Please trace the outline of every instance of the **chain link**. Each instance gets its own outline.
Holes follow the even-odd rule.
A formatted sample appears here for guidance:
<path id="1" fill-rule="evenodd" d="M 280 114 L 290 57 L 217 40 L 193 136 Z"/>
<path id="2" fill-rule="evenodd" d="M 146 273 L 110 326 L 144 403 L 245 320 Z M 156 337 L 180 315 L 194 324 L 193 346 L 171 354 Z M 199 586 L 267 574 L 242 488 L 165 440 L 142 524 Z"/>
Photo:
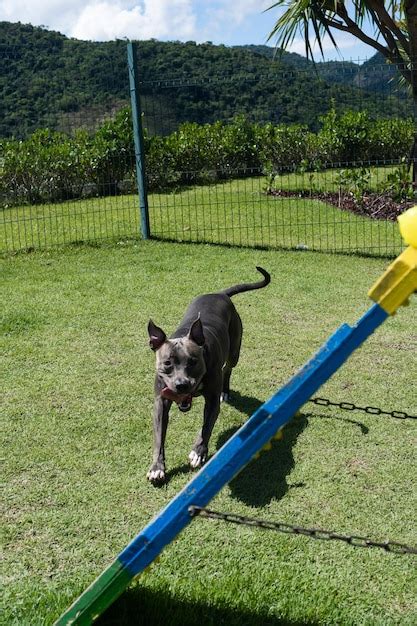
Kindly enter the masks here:
<path id="1" fill-rule="evenodd" d="M 376 415 L 387 415 L 397 419 L 417 419 L 417 415 L 412 415 L 405 413 L 407 412 L 392 410 L 394 411 L 386 411 L 381 409 L 377 407 L 370 406 L 364 407 L 358 406 L 352 403 L 348 402 L 334 402 L 330 400 L 323 398 L 318 397 L 309 399 L 308 401 L 320 406 L 324 406 L 326 407 L 333 406 L 338 407 L 342 409 L 350 411 L 357 410 L 365 412 L 369 414 Z"/>
<path id="2" fill-rule="evenodd" d="M 301 535 L 320 540 L 338 540 L 353 546 L 367 548 L 375 547 L 397 554 L 412 554 L 417 555 L 417 548 L 389 540 L 382 542 L 355 535 L 344 535 L 331 531 L 315 528 L 306 528 L 285 523 L 256 519 L 229 513 L 220 512 L 196 506 L 189 506 L 190 517 L 200 516 L 232 523 L 297 535 Z M 405 412 L 396 410 L 388 411 L 372 406 L 362 407 L 350 402 L 334 402 L 328 399 L 317 397 L 308 401 L 320 406 L 335 406 L 347 411 L 359 410 L 372 415 L 386 415 L 398 419 L 417 419 L 417 415 L 410 415 Z"/>
<path id="3" fill-rule="evenodd" d="M 412 554 L 417 555 L 417 548 L 393 541 L 387 541 L 381 542 L 355 535 L 344 535 L 331 531 L 315 528 L 306 528 L 285 523 L 263 520 L 242 516 L 235 514 L 215 511 L 205 508 L 194 506 L 190 506 L 188 510 L 192 517 L 200 516 L 236 524 L 276 531 L 288 534 L 301 535 L 320 540 L 336 540 L 344 542 L 355 547 L 369 548 L 373 547 L 382 549 L 388 552 L 399 554 Z"/>

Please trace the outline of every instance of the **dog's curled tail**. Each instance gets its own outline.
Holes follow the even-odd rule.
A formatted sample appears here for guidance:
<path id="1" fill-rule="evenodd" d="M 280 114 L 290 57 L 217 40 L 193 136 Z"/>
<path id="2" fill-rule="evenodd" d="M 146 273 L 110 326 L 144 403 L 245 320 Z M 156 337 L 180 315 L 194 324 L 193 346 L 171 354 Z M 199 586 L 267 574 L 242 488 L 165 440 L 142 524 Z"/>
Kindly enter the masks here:
<path id="1" fill-rule="evenodd" d="M 265 270 L 257 265 L 256 269 L 264 276 L 264 279 L 258 282 L 252 283 L 242 284 L 236 285 L 222 291 L 221 293 L 231 297 L 239 293 L 247 291 L 259 289 L 265 287 L 270 283 L 271 279 L 270 274 Z"/>

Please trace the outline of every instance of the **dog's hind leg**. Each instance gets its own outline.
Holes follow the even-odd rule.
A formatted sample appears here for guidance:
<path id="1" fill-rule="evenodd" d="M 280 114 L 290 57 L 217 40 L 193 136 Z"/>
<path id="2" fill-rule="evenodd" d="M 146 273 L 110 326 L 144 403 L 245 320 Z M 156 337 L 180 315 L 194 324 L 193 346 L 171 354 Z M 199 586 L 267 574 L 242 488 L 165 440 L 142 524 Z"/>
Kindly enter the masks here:
<path id="1" fill-rule="evenodd" d="M 230 398 L 230 381 L 232 370 L 237 364 L 239 359 L 243 329 L 241 320 L 236 311 L 230 323 L 229 329 L 230 345 L 228 357 L 223 369 L 223 380 L 221 397 L 221 401 L 228 402 Z"/>
<path id="2" fill-rule="evenodd" d="M 220 411 L 220 399 L 218 393 L 211 393 L 205 396 L 204 418 L 203 425 L 201 432 L 198 436 L 189 455 L 189 460 L 191 467 L 196 468 L 200 467 L 206 462 L 208 454 L 208 445 L 212 432 L 214 426 Z"/>
<path id="3" fill-rule="evenodd" d="M 222 390 L 220 398 L 221 402 L 228 402 L 230 399 L 230 379 L 232 371 L 232 366 L 228 361 L 223 368 L 223 381 Z"/>

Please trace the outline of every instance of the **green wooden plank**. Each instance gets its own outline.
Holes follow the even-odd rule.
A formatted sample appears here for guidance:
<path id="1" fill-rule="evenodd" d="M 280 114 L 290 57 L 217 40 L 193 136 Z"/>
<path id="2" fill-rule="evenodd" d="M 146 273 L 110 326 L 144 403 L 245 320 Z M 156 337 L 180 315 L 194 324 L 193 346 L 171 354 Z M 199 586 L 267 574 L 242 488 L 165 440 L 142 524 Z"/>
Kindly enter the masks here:
<path id="1" fill-rule="evenodd" d="M 89 626 L 107 608 L 118 598 L 132 580 L 132 574 L 128 572 L 121 562 L 117 558 L 83 593 L 67 610 L 55 623 L 55 626 L 68 626 L 75 624 L 78 626 Z"/>

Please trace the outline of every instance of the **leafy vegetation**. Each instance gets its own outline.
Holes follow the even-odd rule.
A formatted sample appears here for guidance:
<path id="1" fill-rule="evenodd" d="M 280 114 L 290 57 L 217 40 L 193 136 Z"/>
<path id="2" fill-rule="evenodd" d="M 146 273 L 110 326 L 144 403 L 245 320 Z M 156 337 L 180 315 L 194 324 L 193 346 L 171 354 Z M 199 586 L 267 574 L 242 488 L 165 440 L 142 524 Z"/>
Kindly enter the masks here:
<path id="1" fill-rule="evenodd" d="M 410 200 L 414 197 L 414 191 L 412 183 L 410 179 L 410 173 L 407 164 L 403 162 L 392 172 L 388 174 L 386 182 L 383 188 L 397 201 Z"/>
<path id="2" fill-rule="evenodd" d="M 407 154 L 413 136 L 414 126 L 412 120 L 387 119 L 373 121 L 366 112 L 346 112 L 339 115 L 333 107 L 321 120 L 321 128 L 316 134 L 305 125 L 280 125 L 251 123 L 244 116 L 237 116 L 229 124 L 218 121 L 212 124 L 183 123 L 178 130 L 167 136 L 145 134 L 146 171 L 149 190 L 174 189 L 195 183 L 204 183 L 263 173 L 273 176 L 282 171 L 299 171 L 320 170 L 332 164 L 353 164 L 359 161 L 379 163 L 397 162 Z M 11 140 L 3 142 L 3 164 L 0 182 L 3 204 L 8 205 L 27 203 L 32 204 L 91 196 L 108 196 L 135 190 L 133 140 L 130 110 L 126 108 L 119 111 L 112 121 L 106 121 L 92 134 L 80 130 L 71 136 L 56 131 L 39 130 L 24 141 Z"/>
<path id="3" fill-rule="evenodd" d="M 381 65 L 377 74 L 374 64 L 326 63 L 314 65 L 305 58 L 295 54 L 284 54 L 279 64 L 273 57 L 273 49 L 265 46 L 228 47 L 193 43 L 151 41 L 139 41 L 139 66 L 142 97 L 149 133 L 165 134 L 176 130 L 182 122 L 213 123 L 218 120 L 229 121 L 237 114 L 243 114 L 253 122 L 300 123 L 316 130 L 318 117 L 328 111 L 332 97 L 341 113 L 346 109 L 367 110 L 372 118 L 392 116 L 401 117 L 410 115 L 412 110 L 404 92 L 398 90 L 393 67 Z M 0 30 L 3 85 L 2 92 L 3 113 L 0 129 L 0 137 L 24 138 L 39 128 L 66 131 L 82 128 L 96 129 L 105 116 L 111 115 L 129 101 L 125 41 L 87 42 L 67 38 L 59 33 L 28 25 L 0 22 Z"/>
<path id="4" fill-rule="evenodd" d="M 362 168 L 341 170 L 338 177 L 340 188 L 345 189 L 354 196 L 357 202 L 360 202 L 365 192 L 369 188 L 370 178 L 370 172 L 369 168 L 360 167 Z M 392 177 L 392 174 L 387 175 Z"/>

